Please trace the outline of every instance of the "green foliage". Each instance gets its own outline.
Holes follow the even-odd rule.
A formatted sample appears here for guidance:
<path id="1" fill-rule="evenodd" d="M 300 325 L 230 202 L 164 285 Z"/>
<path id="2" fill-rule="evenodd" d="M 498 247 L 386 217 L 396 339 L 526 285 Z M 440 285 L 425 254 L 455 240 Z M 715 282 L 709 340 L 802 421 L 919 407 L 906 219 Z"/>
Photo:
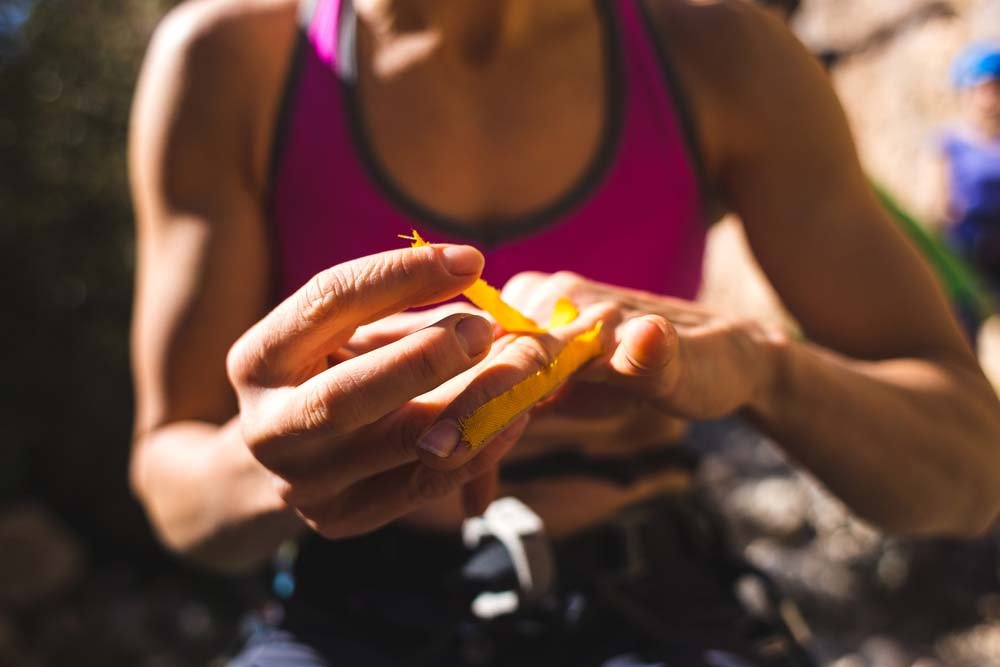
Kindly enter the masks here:
<path id="1" fill-rule="evenodd" d="M 0 0 L 0 53 L 0 296 L 6 312 L 0 319 L 5 379 L 0 390 L 0 500 L 27 494 L 39 495 L 85 525 L 89 517 L 101 517 L 105 529 L 131 531 L 139 525 L 137 512 L 126 491 L 126 464 L 131 422 L 131 394 L 128 371 L 128 325 L 133 267 L 132 218 L 126 183 L 125 146 L 131 96 L 143 52 L 154 24 L 170 3 L 148 0 Z"/>

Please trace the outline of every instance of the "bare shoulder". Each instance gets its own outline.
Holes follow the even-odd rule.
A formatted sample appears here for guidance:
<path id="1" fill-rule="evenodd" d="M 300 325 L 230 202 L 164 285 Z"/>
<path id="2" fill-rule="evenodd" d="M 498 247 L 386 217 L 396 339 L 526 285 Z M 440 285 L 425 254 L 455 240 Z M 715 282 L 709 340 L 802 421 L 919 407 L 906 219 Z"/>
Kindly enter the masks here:
<path id="1" fill-rule="evenodd" d="M 717 173 L 729 154 L 748 138 L 759 134 L 760 123 L 775 119 L 775 110 L 798 106 L 797 97 L 830 87 L 826 78 L 816 61 L 781 21 L 747 0 L 645 0 L 654 29 L 673 62 L 692 103 L 709 171 Z"/>
<path id="2" fill-rule="evenodd" d="M 188 0 L 167 14 L 156 30 L 147 55 L 147 66 L 161 70 L 165 74 L 177 73 L 212 81 L 213 86 L 246 88 L 248 83 L 274 70 L 274 60 L 283 61 L 282 54 L 290 49 L 295 32 L 297 7 L 297 0 Z"/>
<path id="3" fill-rule="evenodd" d="M 746 74 L 758 73 L 763 66 L 773 65 L 790 56 L 795 60 L 809 59 L 809 55 L 781 21 L 748 0 L 645 0 L 656 31 L 671 47 L 681 66 L 695 74 L 719 83 L 734 85 L 746 82 Z"/>
<path id="4" fill-rule="evenodd" d="M 175 52 L 196 55 L 204 50 L 235 48 L 239 50 L 251 50 L 261 45 L 246 42 L 249 37 L 266 37 L 289 32 L 294 25 L 299 0 L 189 0 L 180 4 L 166 15 L 157 28 L 152 45 L 154 49 L 167 49 Z"/>
<path id="5" fill-rule="evenodd" d="M 145 162 L 157 169 L 182 162 L 218 169 L 224 165 L 212 163 L 226 157 L 251 187 L 259 187 L 265 174 L 270 133 L 293 48 L 296 31 L 297 0 L 189 0 L 169 12 L 159 24 L 149 47 L 137 91 L 132 126 L 133 162 Z M 191 171 L 184 165 L 177 173 Z"/>

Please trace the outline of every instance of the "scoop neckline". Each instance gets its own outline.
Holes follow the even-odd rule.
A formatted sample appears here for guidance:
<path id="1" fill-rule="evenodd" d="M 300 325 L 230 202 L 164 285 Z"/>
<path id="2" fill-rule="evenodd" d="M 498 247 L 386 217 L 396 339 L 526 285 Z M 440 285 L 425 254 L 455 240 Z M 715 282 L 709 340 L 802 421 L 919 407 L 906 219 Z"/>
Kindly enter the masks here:
<path id="1" fill-rule="evenodd" d="M 376 154 L 364 119 L 359 97 L 357 70 L 357 18 L 351 0 L 342 0 L 338 20 L 338 72 L 343 90 L 352 141 L 360 162 L 382 196 L 396 208 L 419 224 L 452 236 L 469 238 L 489 246 L 496 246 L 557 224 L 562 217 L 583 204 L 599 190 L 617 153 L 623 131 L 624 107 L 624 78 L 620 34 L 615 13 L 607 1 L 593 0 L 601 24 L 604 77 L 604 108 L 600 140 L 586 165 L 571 184 L 549 202 L 517 216 L 502 216 L 474 222 L 440 212 L 419 201 L 399 185 Z"/>

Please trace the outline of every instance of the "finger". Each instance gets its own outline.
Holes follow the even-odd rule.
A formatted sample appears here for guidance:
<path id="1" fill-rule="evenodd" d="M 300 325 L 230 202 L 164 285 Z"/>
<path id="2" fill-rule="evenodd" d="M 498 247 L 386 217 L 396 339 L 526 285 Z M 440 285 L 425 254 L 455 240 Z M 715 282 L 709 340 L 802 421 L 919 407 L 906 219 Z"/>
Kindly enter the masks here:
<path id="1" fill-rule="evenodd" d="M 280 495 L 288 505 L 299 508 L 319 504 L 338 495 L 357 482 L 416 461 L 416 439 L 436 418 L 441 406 L 412 401 L 369 427 L 352 434 L 350 438 L 339 441 L 331 438 L 295 443 L 295 453 L 290 446 L 285 447 L 283 460 L 267 462 L 279 477 L 276 483 Z"/>
<path id="2" fill-rule="evenodd" d="M 510 294 L 510 303 L 529 316 L 541 322 L 546 321 L 551 315 L 559 299 L 567 299 L 580 308 L 605 300 L 598 292 L 590 289 L 588 281 L 578 274 L 566 271 L 561 271 L 554 274 L 528 273 L 519 274 L 512 279 L 504 289 L 504 295 Z"/>
<path id="3" fill-rule="evenodd" d="M 521 312 L 530 317 L 540 317 L 544 315 L 537 312 L 537 300 L 541 297 L 550 274 L 529 271 L 516 274 L 504 285 L 501 291 L 501 296 L 504 301 L 514 306 Z"/>
<path id="4" fill-rule="evenodd" d="M 464 465 L 474 454 L 461 431 L 460 422 L 478 408 L 536 374 L 549 368 L 569 341 L 593 327 L 597 321 L 611 321 L 602 331 L 604 345 L 609 346 L 613 333 L 615 312 L 604 306 L 598 306 L 587 311 L 571 324 L 548 334 L 516 337 L 510 340 L 503 349 L 482 365 L 482 369 L 463 391 L 449 403 L 436 423 L 422 435 L 418 443 L 420 459 L 429 466 L 446 469 Z M 507 415 L 512 419 L 519 415 Z M 559 387 L 551 387 L 554 392 Z M 533 406 L 525 406 L 525 411 Z"/>
<path id="5" fill-rule="evenodd" d="M 499 485 L 499 467 L 495 466 L 483 474 L 462 487 L 462 503 L 464 512 L 467 517 L 481 516 L 497 496 Z"/>
<path id="6" fill-rule="evenodd" d="M 346 342 L 357 327 L 408 308 L 450 299 L 472 284 L 482 270 L 484 258 L 472 247 L 448 245 L 396 250 L 365 257 L 337 265 L 318 274 L 253 327 L 234 346 L 228 359 L 230 375 L 235 384 L 249 380 L 262 385 L 287 384 L 290 378 L 294 380 L 300 367 L 337 349 Z"/>
<path id="7" fill-rule="evenodd" d="M 454 315 L 434 325 L 414 333 L 397 342 L 364 355 L 347 360 L 310 379 L 287 395 L 281 413 L 285 417 L 260 426 L 264 431 L 263 439 L 280 448 L 281 434 L 290 433 L 299 439 L 302 434 L 330 437 L 346 435 L 374 422 L 413 398 L 427 392 L 473 366 L 486 356 L 493 339 L 492 323 L 476 316 Z"/>
<path id="8" fill-rule="evenodd" d="M 486 313 L 465 302 L 452 302 L 432 309 L 399 313 L 370 324 L 359 327 L 344 347 L 353 356 L 366 353 L 394 342 L 453 314 L 473 314 L 482 317 L 489 317 Z"/>
<path id="9" fill-rule="evenodd" d="M 526 417 L 513 423 L 474 459 L 462 467 L 451 471 L 441 471 L 430 469 L 419 462 L 411 463 L 358 483 L 337 498 L 335 502 L 316 508 L 307 508 L 303 513 L 309 525 L 326 537 L 334 539 L 352 536 L 373 530 L 417 509 L 457 491 L 464 485 L 484 475 L 499 462 L 521 437 L 528 421 Z"/>
<path id="10" fill-rule="evenodd" d="M 610 384 L 635 390 L 648 398 L 656 399 L 670 394 L 680 379 L 681 365 L 678 360 L 680 341 L 676 330 L 666 319 L 658 315 L 646 315 L 627 322 L 621 336 L 621 341 L 610 358 L 607 366 L 610 371 L 604 380 Z"/>

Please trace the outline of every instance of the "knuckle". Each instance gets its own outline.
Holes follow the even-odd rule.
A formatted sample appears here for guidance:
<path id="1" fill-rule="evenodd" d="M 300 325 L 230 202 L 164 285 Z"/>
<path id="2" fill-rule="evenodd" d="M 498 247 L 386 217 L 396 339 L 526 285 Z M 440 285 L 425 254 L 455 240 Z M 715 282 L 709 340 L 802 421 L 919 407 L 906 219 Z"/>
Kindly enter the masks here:
<path id="1" fill-rule="evenodd" d="M 302 421 L 306 432 L 324 434 L 333 436 L 342 435 L 365 424 L 365 398 L 368 394 L 365 385 L 364 378 L 356 368 L 353 372 L 335 374 L 309 390 L 302 405 Z"/>
<path id="2" fill-rule="evenodd" d="M 383 284 L 387 283 L 402 284 L 422 284 L 421 275 L 421 270 L 426 268 L 428 256 L 436 258 L 435 250 L 428 248 L 424 252 L 384 253 L 375 257 L 363 270 L 353 272 L 353 283 L 357 291 L 363 284 Z"/>
<path id="3" fill-rule="evenodd" d="M 569 296 L 580 286 L 583 284 L 584 280 L 582 276 L 574 272 L 563 270 L 551 275 L 550 282 L 552 289 L 561 295 Z"/>
<path id="4" fill-rule="evenodd" d="M 622 321 L 626 316 L 627 307 L 621 300 L 603 300 L 587 308 L 585 312 L 590 317 L 603 320 L 607 323 L 616 324 Z"/>
<path id="5" fill-rule="evenodd" d="M 244 442 L 255 458 L 267 467 L 271 457 L 271 452 L 274 448 L 274 437 L 270 430 L 272 422 L 262 415 L 260 407 L 256 404 L 252 406 L 245 405 L 241 406 L 240 418 L 241 434 Z"/>
<path id="6" fill-rule="evenodd" d="M 515 292 L 533 287 L 545 280 L 548 276 L 544 273 L 533 271 L 526 271 L 514 275 L 505 285 L 505 291 L 509 290 Z"/>
<path id="7" fill-rule="evenodd" d="M 366 398 L 369 394 L 364 378 L 358 370 L 352 373 L 336 375 L 331 381 L 332 387 L 326 394 L 325 422 L 318 427 L 325 432 L 336 434 L 343 434 L 367 423 L 365 410 Z"/>
<path id="8" fill-rule="evenodd" d="M 238 391 L 241 387 L 249 382 L 253 376 L 252 367 L 252 356 L 248 352 L 248 336 L 244 335 L 239 339 L 229 348 L 226 358 L 226 368 L 227 376 L 232 386 Z"/>
<path id="9" fill-rule="evenodd" d="M 554 362 L 556 355 L 549 343 L 541 337 L 520 337 L 505 350 L 510 356 L 515 366 L 530 372 L 536 372 L 547 368 Z"/>
<path id="10" fill-rule="evenodd" d="M 320 387 L 310 391 L 303 405 L 303 421 L 307 431 L 319 431 L 331 428 L 333 420 L 332 416 L 331 401 L 329 394 L 325 387 Z"/>
<path id="11" fill-rule="evenodd" d="M 300 304 L 299 315 L 304 322 L 310 324 L 316 324 L 326 319 L 334 310 L 344 308 L 355 291 L 352 287 L 354 283 L 353 272 L 340 265 L 315 274 L 304 287 Z"/>
<path id="12" fill-rule="evenodd" d="M 455 365 L 452 361 L 452 356 L 443 344 L 431 344 L 423 347 L 406 357 L 403 362 L 405 375 L 420 380 L 437 380 L 442 381 L 453 376 Z M 439 343 L 442 341 L 434 341 L 434 343 Z"/>
<path id="13" fill-rule="evenodd" d="M 420 253 L 407 252 L 403 253 L 393 253 L 383 256 L 381 264 L 386 275 L 395 275 L 402 279 L 416 279 L 420 272 L 428 266 L 429 260 L 432 266 L 436 269 L 439 265 L 436 251 L 429 248 Z"/>

